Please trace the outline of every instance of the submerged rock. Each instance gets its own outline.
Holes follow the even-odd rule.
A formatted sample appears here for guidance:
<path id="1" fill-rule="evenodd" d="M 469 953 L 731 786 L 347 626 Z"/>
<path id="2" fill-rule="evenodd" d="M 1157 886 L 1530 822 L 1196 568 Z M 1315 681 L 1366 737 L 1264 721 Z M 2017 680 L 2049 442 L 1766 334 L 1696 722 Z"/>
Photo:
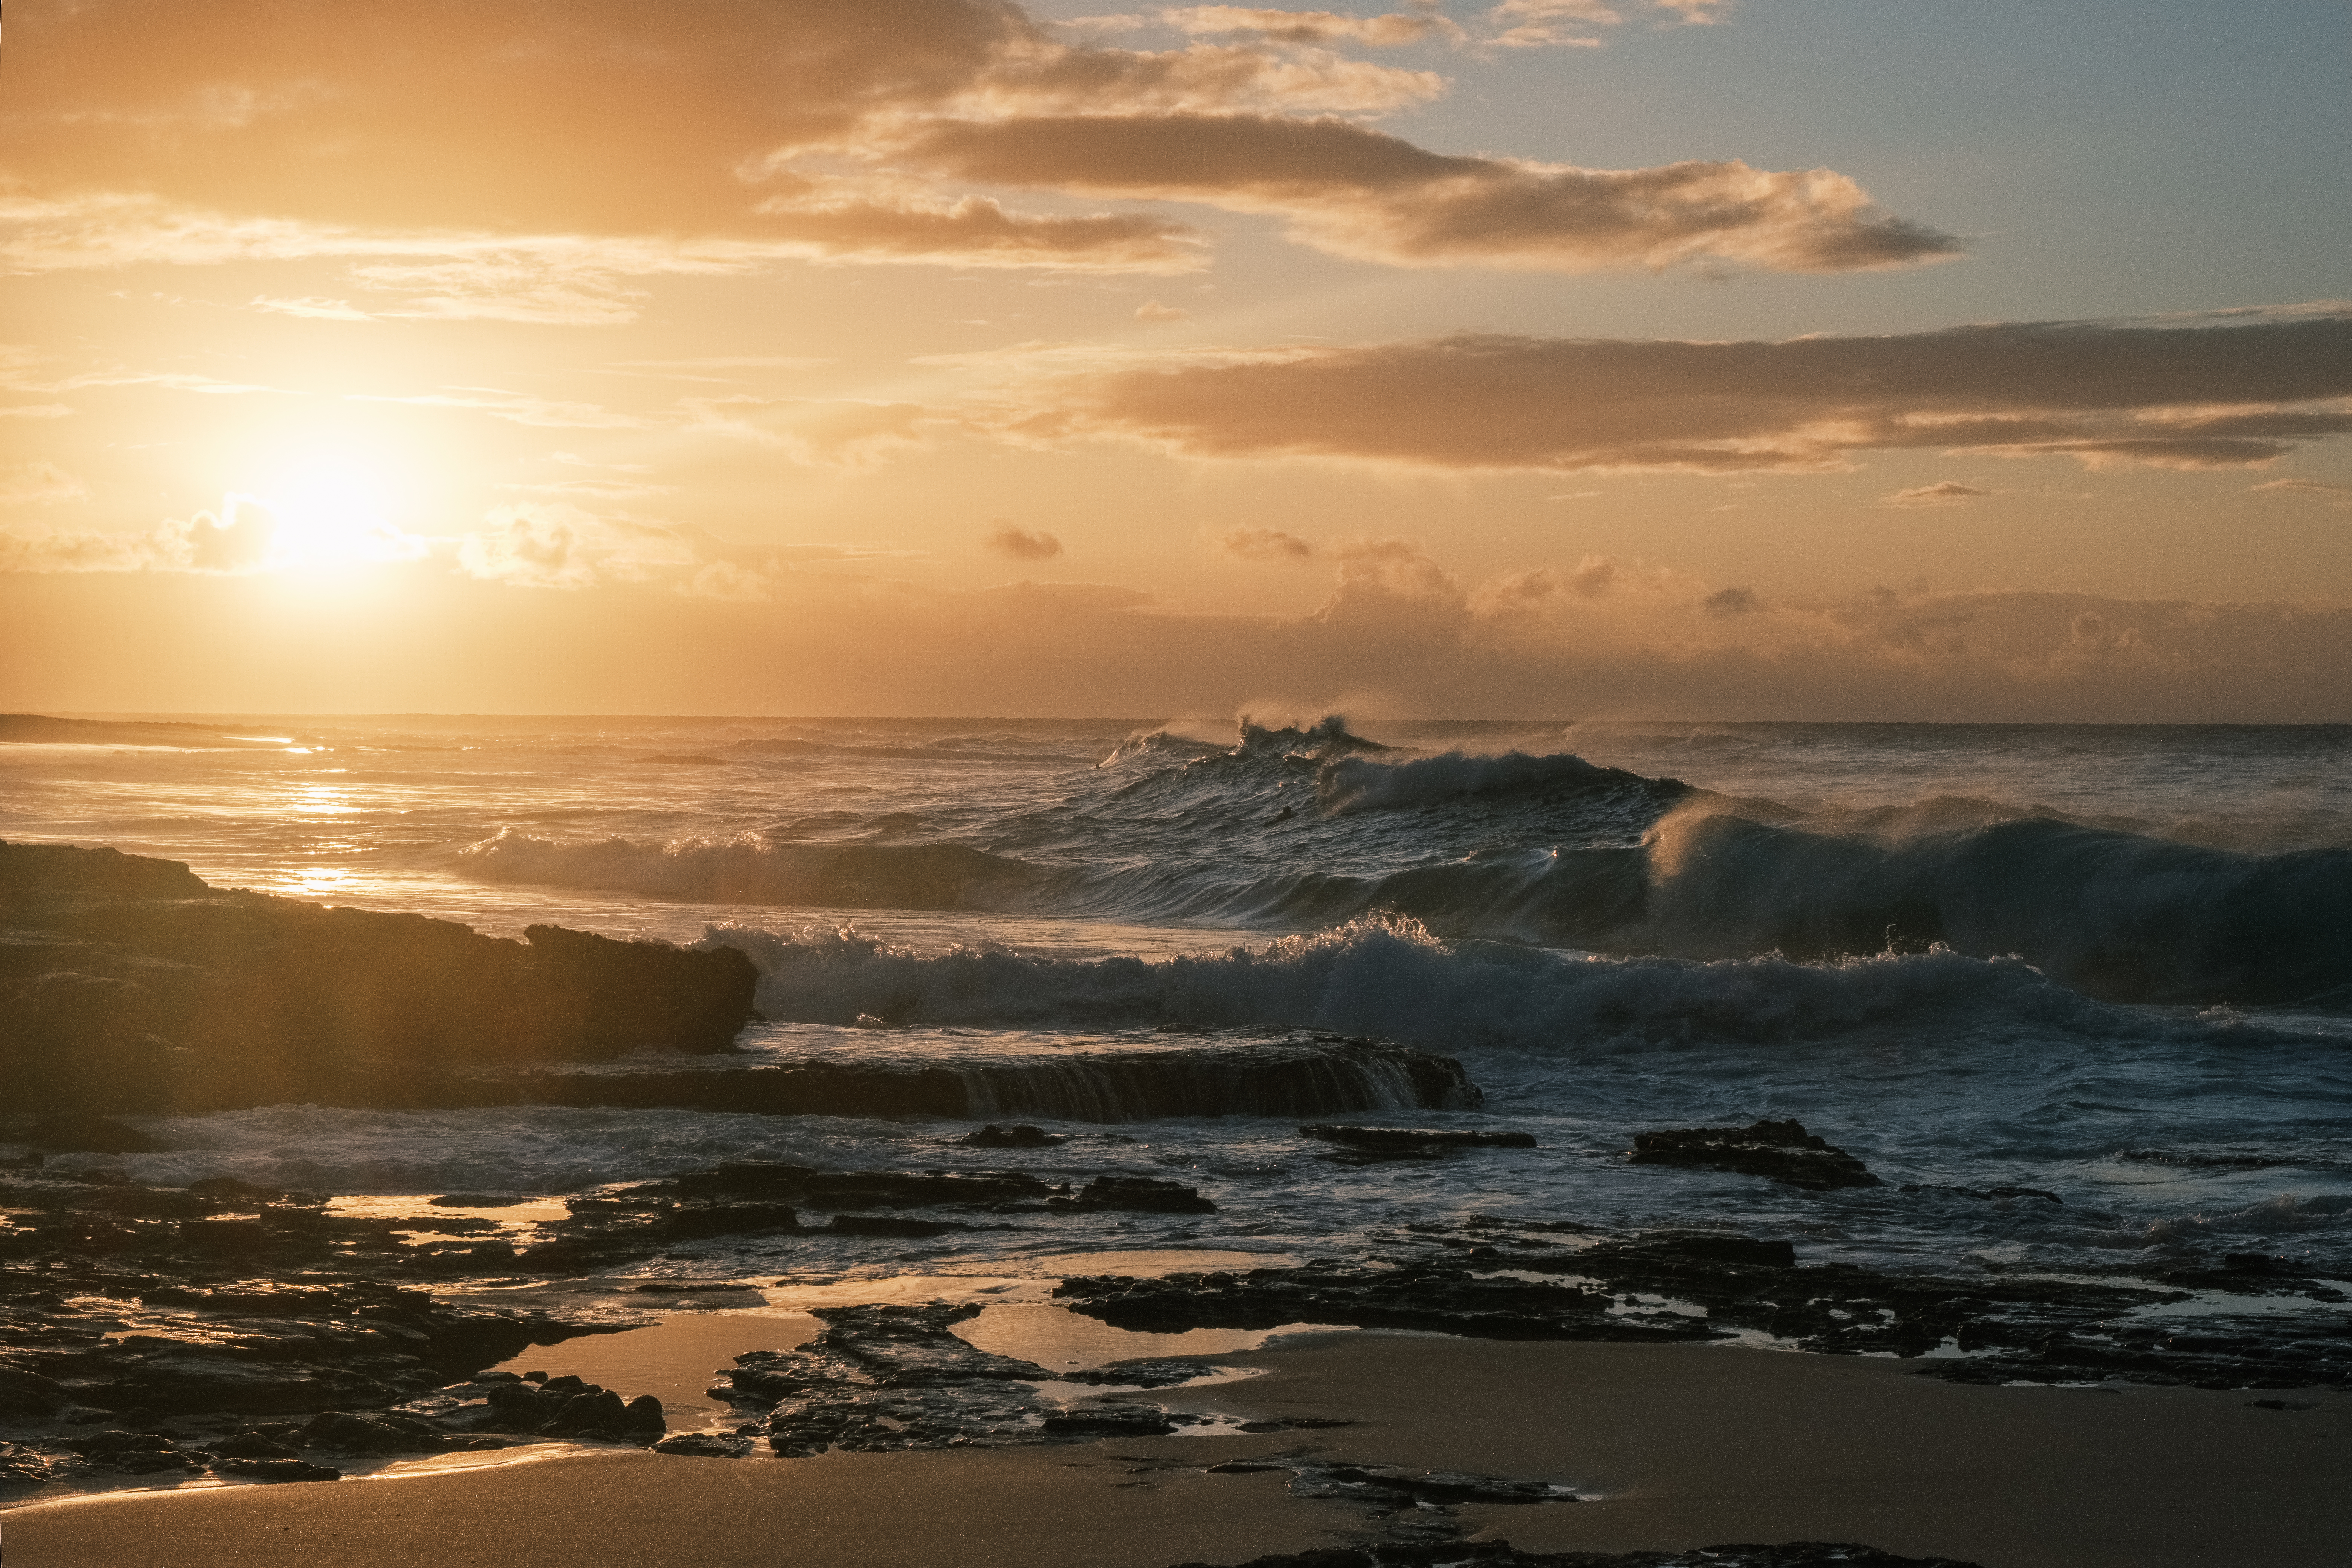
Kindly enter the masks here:
<path id="1" fill-rule="evenodd" d="M 1327 1124 L 1301 1126 L 1301 1136 L 1341 1146 L 1331 1157 L 1361 1161 L 1441 1157 L 1454 1150 L 1463 1148 L 1506 1148 L 1530 1149 L 1538 1146 L 1533 1134 L 1515 1131 L 1399 1129 Z"/>
<path id="2" fill-rule="evenodd" d="M 1046 1198 L 1047 1208 L 1082 1212 L 1110 1210 L 1158 1213 L 1202 1214 L 1217 1212 L 1215 1203 L 1200 1196 L 1196 1189 L 1169 1181 L 1147 1177 L 1108 1174 L 1097 1177 L 1073 1196 Z"/>
<path id="3" fill-rule="evenodd" d="M 652 1452 L 665 1455 L 734 1458 L 745 1457 L 751 1451 L 753 1446 L 750 1438 L 709 1434 L 686 1434 L 666 1438 L 653 1446 Z"/>
<path id="4" fill-rule="evenodd" d="M 1754 1174 L 1815 1191 L 1881 1184 L 1859 1159 L 1808 1132 L 1800 1121 L 1761 1120 L 1745 1128 L 1703 1128 L 1647 1132 L 1636 1135 L 1627 1163 Z"/>
<path id="5" fill-rule="evenodd" d="M 1066 1143 L 1066 1138 L 1046 1133 L 1037 1126 L 1021 1123 L 1003 1128 L 991 1122 L 960 1141 L 969 1146 L 986 1148 L 1046 1148 Z"/>

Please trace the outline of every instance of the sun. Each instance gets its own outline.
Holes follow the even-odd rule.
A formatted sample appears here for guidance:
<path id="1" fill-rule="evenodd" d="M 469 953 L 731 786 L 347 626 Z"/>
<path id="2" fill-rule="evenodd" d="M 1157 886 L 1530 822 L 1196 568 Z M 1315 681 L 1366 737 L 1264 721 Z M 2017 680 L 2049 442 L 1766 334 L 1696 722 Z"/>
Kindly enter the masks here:
<path id="1" fill-rule="evenodd" d="M 403 530 L 396 521 L 403 491 L 395 468 L 380 455 L 352 447 L 312 447 L 292 455 L 261 486 L 240 500 L 266 510 L 274 523 L 268 549 L 268 569 L 306 574 L 337 574 L 365 565 L 416 559 L 426 552 L 426 541 Z"/>

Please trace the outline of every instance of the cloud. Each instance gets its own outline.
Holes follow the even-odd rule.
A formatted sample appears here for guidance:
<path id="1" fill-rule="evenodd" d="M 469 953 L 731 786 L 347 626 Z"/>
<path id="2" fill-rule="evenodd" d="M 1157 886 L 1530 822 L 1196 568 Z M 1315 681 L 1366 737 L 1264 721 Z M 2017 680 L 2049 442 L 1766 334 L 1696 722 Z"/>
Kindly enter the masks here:
<path id="1" fill-rule="evenodd" d="M 0 470 L 0 506 L 47 504 L 84 499 L 88 492 L 81 480 L 48 461 L 36 461 Z"/>
<path id="2" fill-rule="evenodd" d="M 1203 548 L 1250 561 L 1302 563 L 1314 558 L 1314 546 L 1306 540 L 1282 531 L 1260 526 L 1236 526 L 1219 531 L 1202 530 L 1201 540 Z"/>
<path id="3" fill-rule="evenodd" d="M 770 398 L 741 395 L 719 397 L 683 399 L 679 405 L 688 431 L 719 435 L 782 451 L 795 461 L 811 467 L 863 468 L 919 442 L 929 412 L 921 405 L 845 400 Z"/>
<path id="4" fill-rule="evenodd" d="M 1459 26 L 1430 10 L 1365 16 L 1323 10 L 1299 11 L 1222 5 L 1170 7 L 1155 14 L 1154 21 L 1186 33 L 1203 36 L 1249 34 L 1277 42 L 1297 44 L 1352 43 L 1377 47 L 1399 47 L 1435 39 L 1454 42 L 1465 35 Z"/>
<path id="5" fill-rule="evenodd" d="M 495 516 L 476 531 L 481 579 L 438 558 L 382 568 L 402 574 L 401 614 L 305 617 L 297 632 L 278 616 L 256 615 L 237 573 L 153 569 L 131 584 L 89 576 L 181 539 L 1 536 L 0 613 L 23 645 L 77 671 L 74 707 L 169 707 L 318 711 L 339 700 L 384 711 L 495 706 L 539 711 L 659 710 L 688 689 L 713 711 L 760 711 L 817 698 L 840 711 L 988 713 L 1014 690 L 1039 711 L 1224 711 L 1272 691 L 1343 696 L 1360 710 L 1395 716 L 1625 715 L 1666 719 L 2324 722 L 2352 721 L 2352 605 L 2126 599 L 2074 593 L 1931 592 L 1924 585 L 1808 596 L 1776 586 L 1769 613 L 1711 616 L 1703 601 L 1725 590 L 1660 567 L 1618 562 L 1610 591 L 1590 597 L 1570 585 L 1582 570 L 1539 563 L 1466 584 L 1412 539 L 1349 540 L 1333 551 L 1331 594 L 1307 615 L 1197 614 L 1115 584 L 1020 584 L 962 591 L 732 550 L 687 529 L 619 528 L 575 510 Z M 127 664 L 98 655 L 127 646 L 169 648 L 169 656 Z"/>
<path id="6" fill-rule="evenodd" d="M 2255 484 L 2249 488 L 2252 492 L 2288 495 L 2311 495 L 2328 499 L 2336 510 L 2352 510 L 2352 486 L 2315 480 L 2286 479 Z"/>
<path id="7" fill-rule="evenodd" d="M 1185 456 L 1234 458 L 1300 457 L 1463 470 L 1798 472 L 1839 470 L 1874 448 L 2009 457 L 2070 456 L 2087 467 L 2262 468 L 2305 439 L 2352 430 L 2352 316 L 2313 316 L 2226 326 L 2164 327 L 2104 322 L 2001 323 L 1900 336 L 1718 342 L 1577 340 L 1480 335 L 1387 344 L 1188 350 L 1005 362 L 1010 378 L 988 420 L 1023 439 L 1090 435 L 1135 438 Z"/>
<path id="8" fill-rule="evenodd" d="M 643 428 L 655 422 L 642 417 L 613 412 L 592 403 L 549 399 L 492 388 L 454 387 L 436 393 L 399 395 L 363 394 L 346 395 L 352 400 L 470 410 L 529 426 L 553 428 Z"/>
<path id="9" fill-rule="evenodd" d="M 1750 589 L 1744 587 L 1729 587 L 1709 595 L 1702 602 L 1702 607 L 1708 616 L 1718 617 L 1737 616 L 1758 613 L 1765 607 L 1759 597 Z"/>
<path id="10" fill-rule="evenodd" d="M 213 0 L 198 18 L 176 0 L 32 1 L 10 9 L 10 90 L 0 102 L 0 260 L 19 269 L 339 256 L 362 260 L 357 285 L 403 297 L 398 314 L 588 324 L 631 320 L 639 306 L 630 279 L 673 271 L 742 270 L 782 259 L 1177 273 L 1201 266 L 1209 235 L 1153 212 L 1020 212 L 974 184 L 1129 201 L 1170 198 L 1286 217 L 1294 238 L 1333 253 L 1396 265 L 1564 269 L 1690 265 L 1828 272 L 1956 255 L 1953 238 L 1878 211 L 1851 178 L 1827 170 L 1773 172 L 1726 161 L 1619 171 L 1430 152 L 1360 122 L 1433 101 L 1451 86 L 1439 73 L 1352 58 L 1325 47 L 1467 37 L 1432 9 L 1370 16 L 1229 6 L 1180 7 L 1161 19 L 1209 40 L 1154 50 L 1066 43 L 1002 0 L 709 0 L 660 8 L 601 0 L 554 7 L 481 0 Z M 1564 0 L 1507 0 L 1482 26 L 1516 47 L 1570 21 L 1615 24 L 1617 12 Z M 1718 9 L 1699 0 L 1661 1 L 1650 14 L 1696 21 Z"/>
<path id="11" fill-rule="evenodd" d="M 1976 499 L 1995 493 L 1992 489 L 1970 486 L 1958 481 L 1946 481 L 1902 489 L 1880 498 L 1880 504 L 1909 508 L 1936 508 L 1965 505 Z"/>
<path id="12" fill-rule="evenodd" d="M 1958 240 L 1879 211 L 1855 182 L 1828 170 L 1769 173 L 1733 160 L 1612 172 L 1522 160 L 1439 154 L 1346 119 L 1222 112 L 1218 114 L 1034 117 L 994 122 L 938 122 L 911 142 L 910 154 L 961 178 L 983 183 L 1147 199 L 1173 199 L 1287 216 L 1293 239 L 1339 256 L 1405 267 L 1469 266 L 1572 272 L 1693 263 L 1810 273 L 1875 268 L 1957 256 Z"/>
<path id="13" fill-rule="evenodd" d="M 306 297 L 283 299 L 257 295 L 247 305 L 247 309 L 267 313 L 276 313 L 317 320 L 367 321 L 376 319 L 368 312 L 353 307 L 346 300 Z"/>
<path id="14" fill-rule="evenodd" d="M 0 534 L 0 571 L 34 574 L 147 572 L 243 574 L 277 565 L 278 519 L 268 507 L 247 496 L 230 495 L 217 510 L 200 511 L 187 520 L 172 519 L 145 532 L 57 531 Z"/>
<path id="15" fill-rule="evenodd" d="M 1599 47 L 1602 43 L 1590 29 L 1617 26 L 1622 19 L 1615 10 L 1597 0 L 1504 0 L 1484 15 L 1487 31 L 1485 41 L 1488 47 L 1505 48 L 1534 48 L 1565 47 Z"/>
<path id="16" fill-rule="evenodd" d="M 601 584 L 646 581 L 677 569 L 696 569 L 703 564 L 695 544 L 676 530 L 593 515 L 566 502 L 524 503 L 494 509 L 486 517 L 487 527 L 461 537 L 456 556 L 460 571 L 475 578 L 526 588 L 581 590 Z"/>
<path id="17" fill-rule="evenodd" d="M 1134 311 L 1135 320 L 1148 321 L 1163 321 L 1185 320 L 1190 313 L 1181 308 L 1168 306 L 1154 299 L 1139 306 Z"/>
<path id="18" fill-rule="evenodd" d="M 993 528 L 982 540 L 983 549 L 1015 559 L 1040 561 L 1056 557 L 1064 552 L 1062 542 L 1055 534 L 1041 531 L 1025 531 L 1008 522 Z"/>

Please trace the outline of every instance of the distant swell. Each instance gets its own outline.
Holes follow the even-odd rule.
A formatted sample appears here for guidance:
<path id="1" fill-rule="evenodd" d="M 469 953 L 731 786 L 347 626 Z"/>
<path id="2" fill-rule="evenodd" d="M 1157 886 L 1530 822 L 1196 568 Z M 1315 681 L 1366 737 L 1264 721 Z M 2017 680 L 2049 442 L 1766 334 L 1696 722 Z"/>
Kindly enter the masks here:
<path id="1" fill-rule="evenodd" d="M 950 910 L 998 908 L 1016 901 L 1039 874 L 1025 864 L 955 844 L 884 845 L 859 843 L 771 844 L 747 840 L 722 844 L 650 845 L 622 838 L 564 845 L 507 829 L 460 852 L 464 870 L 485 880 L 620 891 L 684 900 L 826 907 Z"/>

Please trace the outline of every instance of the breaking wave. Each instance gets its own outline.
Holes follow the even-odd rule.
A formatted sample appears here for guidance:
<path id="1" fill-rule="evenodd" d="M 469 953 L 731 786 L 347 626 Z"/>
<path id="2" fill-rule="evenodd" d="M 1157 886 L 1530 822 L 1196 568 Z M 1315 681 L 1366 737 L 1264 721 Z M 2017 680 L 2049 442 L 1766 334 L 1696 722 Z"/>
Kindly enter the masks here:
<path id="1" fill-rule="evenodd" d="M 2311 998 L 2352 984 L 2352 850 L 2325 849 L 2252 857 L 2039 817 L 1898 841 L 1811 834 L 1721 815 L 1669 821 L 1652 839 L 1647 929 L 1656 947 L 1702 957 L 1769 951 L 1813 955 L 1943 943 L 1975 955 L 2015 953 L 2065 984 L 2106 999 L 2148 1002 L 2280 1002 Z"/>
<path id="2" fill-rule="evenodd" d="M 1788 1042 L 1895 1025 L 1940 1029 L 1983 1023 L 2021 1025 L 2084 1038 L 2184 1030 L 2221 1037 L 2228 1026 L 2128 1014 L 2053 984 L 2019 960 L 1978 960 L 1947 951 L 1806 963 L 1779 957 L 1704 962 L 1664 958 L 1581 959 L 1501 943 L 1446 943 L 1411 921 L 1360 921 L 1329 931 L 1217 953 L 1158 960 L 1058 958 L 971 948 L 927 956 L 846 931 L 797 937 L 734 925 L 711 927 L 702 945 L 740 948 L 759 968 L 758 1006 L 774 1021 L 1045 1028 L 1294 1026 L 1374 1036 L 1446 1054 L 1482 1049 L 1553 1054 L 1565 1047 L 1615 1042 Z"/>
<path id="3" fill-rule="evenodd" d="M 1335 717 L 1277 728 L 1244 722 L 1224 748 L 1161 730 L 1131 736 L 1101 763 L 1011 812 L 981 814 L 952 795 L 918 814 L 829 810 L 729 840 L 560 842 L 510 827 L 462 851 L 459 868 L 481 880 L 615 890 L 664 899 L 838 909 L 1015 910 L 1149 921 L 1207 921 L 1278 931 L 1335 926 L 1375 913 L 1407 917 L 1445 938 L 1493 938 L 1618 953 L 1715 960 L 1780 953 L 1806 961 L 1944 947 L 1975 958 L 2018 957 L 2061 983 L 2108 1001 L 2181 1003 L 2309 1001 L 2352 988 L 2352 849 L 2311 847 L 2263 856 L 2155 837 L 2124 825 L 2021 813 L 1998 801 L 1950 795 L 1874 807 L 1733 799 L 1562 753 L 1419 753 L 1363 740 Z M 742 742 L 761 748 L 817 745 L 796 739 Z"/>

